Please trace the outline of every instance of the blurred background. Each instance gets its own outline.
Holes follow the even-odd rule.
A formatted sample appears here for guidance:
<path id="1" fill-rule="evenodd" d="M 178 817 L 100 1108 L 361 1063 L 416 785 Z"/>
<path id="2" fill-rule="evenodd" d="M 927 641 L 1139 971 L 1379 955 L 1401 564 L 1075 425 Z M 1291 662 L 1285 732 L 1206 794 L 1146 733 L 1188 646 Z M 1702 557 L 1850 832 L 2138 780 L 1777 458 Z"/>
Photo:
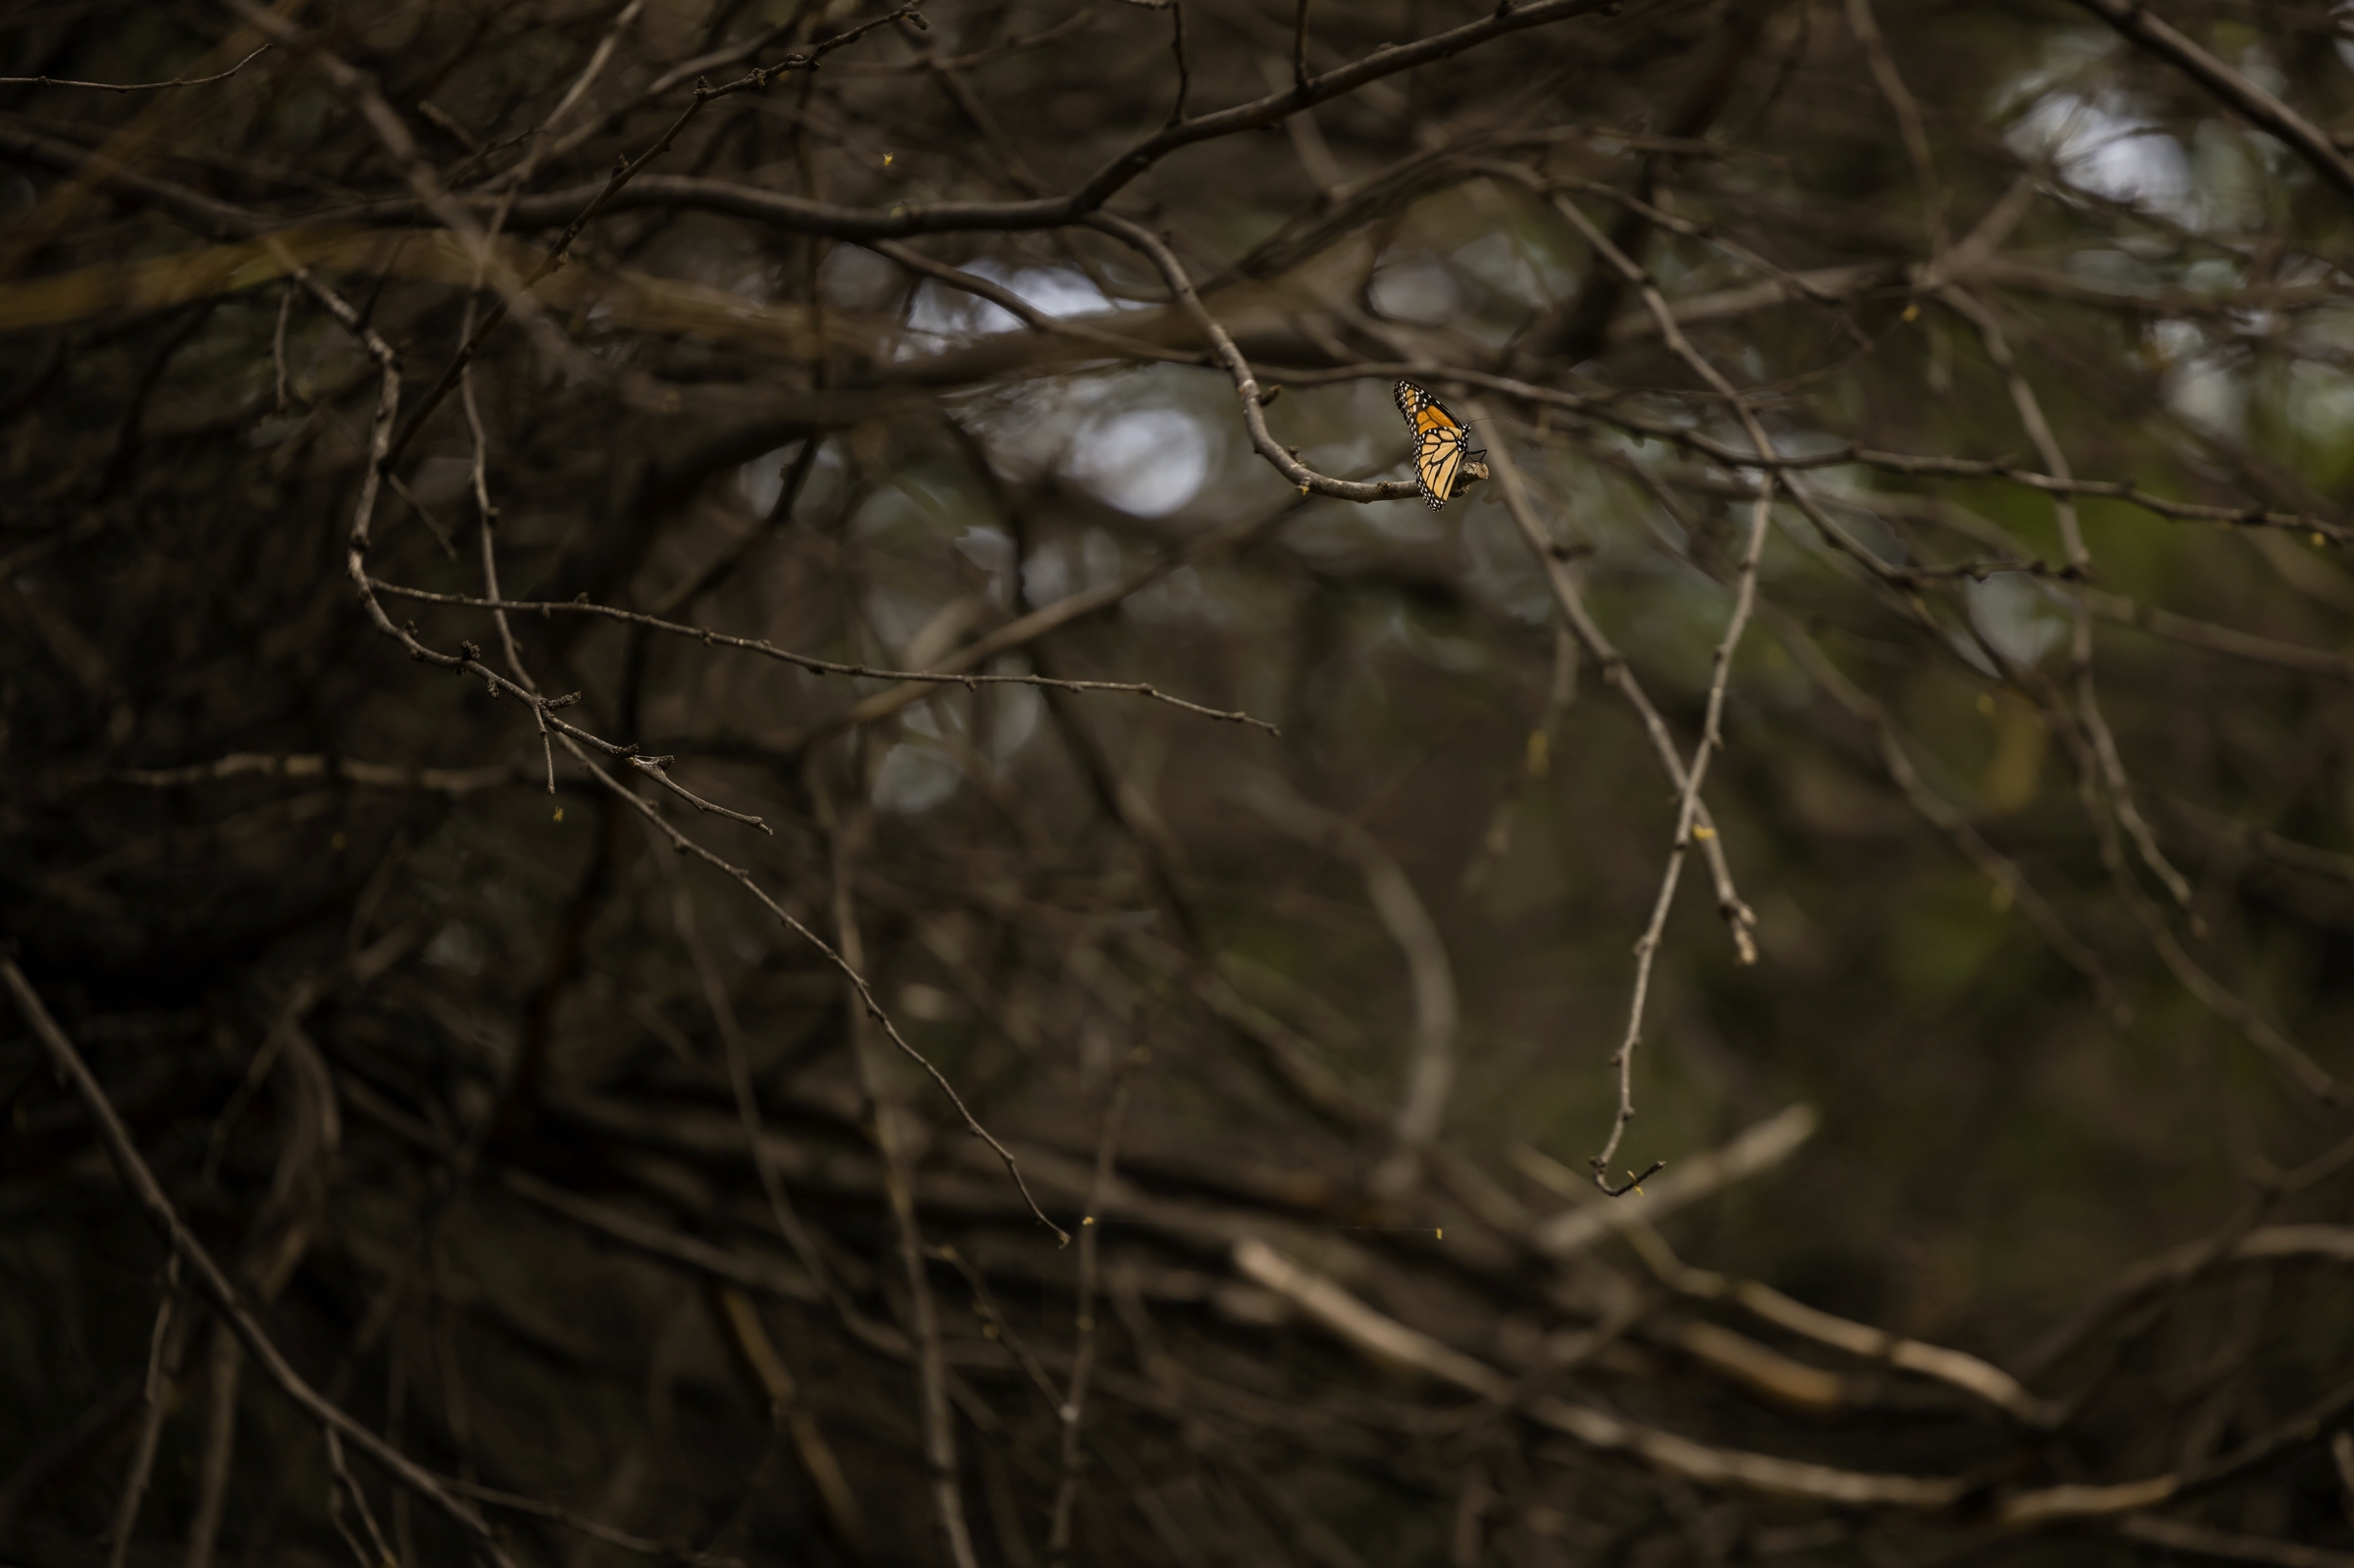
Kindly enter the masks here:
<path id="1" fill-rule="evenodd" d="M 438 1478 L 453 1510 L 331 1446 L 147 1227 L 28 1011 L 0 1021 L 0 1562 L 707 1563 L 2354 1563 L 2354 1229 L 2347 1222 L 2354 981 L 2354 11 L 2293 0 L 1627 0 L 1627 4 L 1139 0 L 485 0 L 154 7 L 77 0 L 0 9 L 0 937 L 290 1372 Z M 1401 377 L 1471 425 L 1492 476 L 1436 510 L 1411 491 Z M 1105 211 L 1155 234 L 1265 393 L 1266 450 L 1203 321 Z M 1697 827 L 1643 963 L 1724 659 Z"/>

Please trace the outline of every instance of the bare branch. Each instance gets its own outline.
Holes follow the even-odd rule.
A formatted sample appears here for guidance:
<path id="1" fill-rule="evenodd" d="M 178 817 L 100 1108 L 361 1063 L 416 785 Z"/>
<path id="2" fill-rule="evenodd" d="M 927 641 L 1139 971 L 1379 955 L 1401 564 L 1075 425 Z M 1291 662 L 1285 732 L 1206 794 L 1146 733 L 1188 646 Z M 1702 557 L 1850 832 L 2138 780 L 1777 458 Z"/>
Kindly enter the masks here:
<path id="1" fill-rule="evenodd" d="M 91 89 L 122 93 L 152 91 L 175 87 L 210 84 L 233 76 L 253 60 L 273 46 L 264 42 L 227 70 L 212 76 L 193 78 L 178 77 L 165 81 L 131 84 L 122 84 L 55 78 L 47 76 L 0 77 L 0 86 L 41 85 Z"/>

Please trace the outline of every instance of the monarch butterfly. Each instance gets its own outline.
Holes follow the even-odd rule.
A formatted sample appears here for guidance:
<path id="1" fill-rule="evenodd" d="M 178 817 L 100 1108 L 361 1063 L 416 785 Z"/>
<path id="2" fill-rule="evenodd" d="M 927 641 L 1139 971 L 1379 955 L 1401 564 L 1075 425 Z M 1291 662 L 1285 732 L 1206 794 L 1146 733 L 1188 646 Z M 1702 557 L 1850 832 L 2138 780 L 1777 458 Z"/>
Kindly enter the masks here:
<path id="1" fill-rule="evenodd" d="M 1489 477 L 1485 450 L 1471 450 L 1469 430 L 1427 391 L 1403 379 L 1395 382 L 1394 397 L 1407 422 L 1413 444 L 1413 461 L 1416 480 L 1428 506 L 1438 510 L 1473 482 Z"/>

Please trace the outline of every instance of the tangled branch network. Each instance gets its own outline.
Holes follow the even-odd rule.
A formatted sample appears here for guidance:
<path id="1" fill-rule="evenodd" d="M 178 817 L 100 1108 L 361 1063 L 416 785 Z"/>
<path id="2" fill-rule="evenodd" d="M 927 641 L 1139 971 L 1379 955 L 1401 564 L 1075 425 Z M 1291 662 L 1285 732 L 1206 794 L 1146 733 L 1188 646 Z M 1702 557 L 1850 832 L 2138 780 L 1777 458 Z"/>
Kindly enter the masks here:
<path id="1" fill-rule="evenodd" d="M 981 0 L 220 4 L 128 26 L 75 2 L 0 19 L 0 973 L 22 1031 L 0 1038 L 0 1558 L 542 1562 L 1936 1561 L 2015 1551 L 2354 1565 L 2354 1389 L 2343 1369 L 2354 861 L 2345 449 L 2354 430 L 2354 34 L 2334 8 L 2180 0 L 1973 8 L 1889 0 Z"/>

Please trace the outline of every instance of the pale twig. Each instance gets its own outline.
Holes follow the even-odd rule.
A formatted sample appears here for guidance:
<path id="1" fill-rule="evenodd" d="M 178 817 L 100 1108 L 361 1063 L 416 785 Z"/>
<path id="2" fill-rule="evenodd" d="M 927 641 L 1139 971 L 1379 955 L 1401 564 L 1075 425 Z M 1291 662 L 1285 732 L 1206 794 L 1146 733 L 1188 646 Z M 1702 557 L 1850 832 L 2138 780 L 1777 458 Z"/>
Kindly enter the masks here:
<path id="1" fill-rule="evenodd" d="M 1619 1077 L 1618 1102 L 1607 1143 L 1592 1159 L 1595 1183 L 1604 1192 L 1618 1196 L 1640 1182 L 1633 1172 L 1620 1187 L 1612 1188 L 1607 1171 L 1634 1115 L 1632 1069 L 1647 1002 L 1651 975 L 1695 825 L 1699 791 L 1714 752 L 1721 747 L 1721 719 L 1734 656 L 1754 611 L 1758 574 L 1770 520 L 1777 476 L 1771 469 L 1758 472 L 1749 532 L 1736 571 L 1733 608 L 1714 651 L 1701 737 L 1689 762 L 1668 859 L 1650 923 L 1636 944 L 1637 969 L 1625 1035 L 1612 1060 Z M 1559 191 L 1551 192 L 1551 205 L 1576 228 L 1591 248 L 1635 288 L 1670 349 L 1734 408 L 1755 454 L 1766 458 L 1777 452 L 1748 399 L 1686 339 L 1652 277 Z"/>
<path id="2" fill-rule="evenodd" d="M 2049 495 L 2118 500 L 2170 521 L 2204 522 L 2230 528 L 2280 530 L 2354 544 L 2354 527 L 2336 518 L 2261 506 L 2222 506 L 2180 501 L 2157 495 L 2130 481 L 2063 479 L 2022 467 L 2007 458 L 1990 459 L 1884 450 L 1853 441 L 1798 453 L 1751 454 L 1689 426 L 1618 406 L 1618 394 L 1589 395 L 1569 392 L 1464 366 L 1404 361 L 1377 361 L 1327 368 L 1285 368 L 1276 372 L 1286 385 L 1306 386 L 1406 378 L 1421 383 L 1452 382 L 1488 391 L 1542 409 L 1555 409 L 1693 453 L 1731 470 L 1770 470 L 1778 475 L 1827 468 L 1865 467 L 1915 478 L 1985 479 L 2016 484 Z M 1531 177 L 1530 188 L 1544 188 Z"/>
<path id="3" fill-rule="evenodd" d="M 1200 351 L 1180 350 L 1063 320 L 1038 308 L 998 281 L 934 260 L 907 246 L 885 238 L 862 241 L 864 247 L 909 270 L 998 306 L 1037 332 L 1060 335 L 1095 344 L 1122 356 L 1199 365 L 1207 362 Z"/>
<path id="4" fill-rule="evenodd" d="M 1197 567 L 1232 555 L 1268 534 L 1297 512 L 1296 501 L 1276 511 L 1196 535 L 1182 546 L 1112 582 L 1076 591 L 1039 607 L 937 660 L 921 681 L 908 680 L 792 733 L 772 746 L 774 754 L 797 753 L 829 737 L 878 721 L 931 695 L 938 686 L 931 678 L 963 674 L 1081 620 L 1110 610 L 1186 567 Z"/>
<path id="5" fill-rule="evenodd" d="M 634 747 L 621 748 L 620 756 L 644 775 L 705 814 L 714 815 L 758 829 L 762 834 L 773 836 L 774 833 L 759 816 L 739 813 L 698 796 L 670 778 L 667 767 L 674 759 L 668 756 L 640 756 Z M 543 708 L 536 708 L 543 725 L 546 721 Z"/>
<path id="6" fill-rule="evenodd" d="M 1967 1478 L 1864 1472 L 1700 1443 L 1676 1435 L 1626 1421 L 1594 1406 L 1540 1393 L 1520 1404 L 1530 1419 L 1599 1450 L 1630 1452 L 1662 1470 L 1698 1484 L 1844 1506 L 1943 1513 L 1970 1498 L 1978 1487 Z M 1308 1318 L 1377 1361 L 1408 1369 L 1496 1402 L 1511 1401 L 1517 1393 L 1510 1380 L 1485 1364 L 1381 1313 L 1330 1279 L 1306 1268 L 1261 1240 L 1246 1237 L 1232 1250 L 1237 1272 L 1291 1301 Z M 2171 1473 L 2110 1486 L 2059 1485 L 1996 1497 L 1990 1511 L 1994 1520 L 2011 1527 L 2042 1526 L 2068 1520 L 2097 1520 L 2146 1508 L 2196 1488 L 2218 1485 L 2299 1433 L 2312 1434 L 2354 1400 L 2351 1384 L 2288 1423 L 2196 1473 Z"/>
<path id="7" fill-rule="evenodd" d="M 1657 1222 L 1734 1184 L 1778 1166 L 1812 1136 L 1818 1126 L 1817 1114 L 1809 1105 L 1799 1104 L 1748 1129 L 1717 1149 L 1682 1161 L 1663 1176 L 1614 1203 L 1588 1202 L 1540 1223 L 1529 1238 L 1538 1250 L 1555 1259 L 1565 1259 L 1607 1237 Z M 1567 1169 L 1548 1160 L 1552 1170 L 1567 1177 Z M 1551 1172 L 1541 1178 L 1554 1187 Z"/>
<path id="8" fill-rule="evenodd" d="M 470 481 L 478 511 L 479 542 L 486 596 L 495 602 L 503 597 L 498 578 L 495 541 L 499 513 L 489 494 L 487 473 L 487 440 L 469 366 L 459 377 L 461 400 L 471 438 Z M 527 672 L 505 610 L 491 612 L 508 667 L 525 688 L 537 693 L 538 688 Z M 547 791 L 551 796 L 557 792 L 552 742 L 544 709 L 535 706 L 534 715 L 542 743 Z M 599 51 L 599 61 L 638 7 L 641 0 L 634 0 Z M 469 292 L 461 334 L 470 327 L 476 314 L 477 295 Z M 586 84 L 586 76 L 575 89 Z"/>
<path id="9" fill-rule="evenodd" d="M 1732 614 L 1714 650 L 1701 738 L 1689 762 L 1668 857 L 1649 924 L 1636 943 L 1636 973 L 1625 1034 L 1612 1060 L 1618 1073 L 1618 1098 L 1609 1138 L 1591 1162 L 1597 1187 L 1616 1197 L 1639 1185 L 1641 1177 L 1630 1173 L 1627 1182 L 1612 1188 L 1608 1172 L 1634 1113 L 1633 1066 L 1644 1019 L 1653 970 L 1697 821 L 1698 796 L 1711 760 L 1721 744 L 1721 719 L 1733 657 L 1755 607 L 1757 575 L 1771 513 L 1772 480 L 1762 480 L 1740 567 Z M 1648 1169 L 1656 1172 L 1663 1162 L 1656 1161 Z"/>
<path id="10" fill-rule="evenodd" d="M 1872 1361 L 1948 1384 L 1987 1402 L 2029 1428 L 2048 1429 L 2059 1422 L 2063 1407 L 2038 1397 L 2009 1374 L 1973 1355 L 1900 1337 L 1812 1308 L 1759 1282 L 1729 1277 L 1682 1264 L 1652 1224 L 1663 1214 L 1656 1208 L 1620 1224 L 1620 1206 L 1589 1203 L 1561 1219 L 1598 1215 L 1626 1238 L 1641 1260 L 1668 1288 L 1696 1300 L 1731 1302 L 1766 1323 L 1863 1360 Z M 1523 1171 L 1565 1196 L 1585 1185 L 1573 1172 L 1524 1145 L 1517 1151 Z M 1731 1156 L 1739 1144 L 1806 1108 L 1797 1106 L 1719 1152 Z M 1645 1196 L 1663 1195 L 1666 1181 L 1647 1189 Z"/>

